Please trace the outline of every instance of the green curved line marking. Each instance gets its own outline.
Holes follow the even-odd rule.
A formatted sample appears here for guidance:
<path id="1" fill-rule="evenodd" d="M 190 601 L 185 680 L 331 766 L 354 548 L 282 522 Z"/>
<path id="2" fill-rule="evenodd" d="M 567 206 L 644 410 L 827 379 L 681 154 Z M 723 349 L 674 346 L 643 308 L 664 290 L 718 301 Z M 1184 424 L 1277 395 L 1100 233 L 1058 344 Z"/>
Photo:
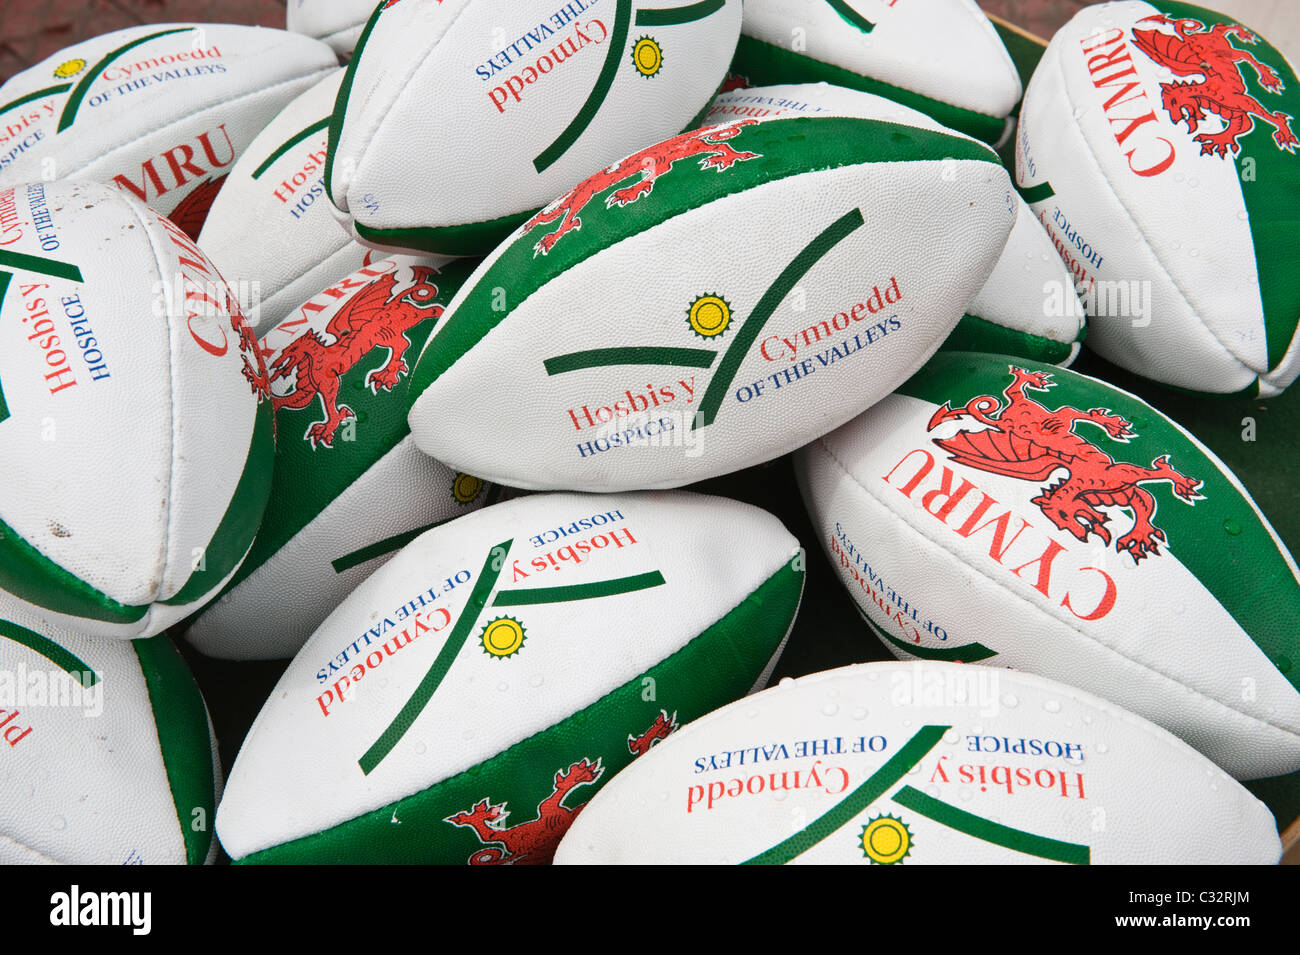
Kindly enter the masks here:
<path id="1" fill-rule="evenodd" d="M 214 835 L 210 823 L 215 813 L 216 785 L 207 711 L 200 691 L 181 656 L 167 636 L 159 636 L 151 639 L 131 641 L 144 680 L 156 731 L 157 740 L 182 842 L 185 847 L 188 865 L 202 865 L 207 857 Z M 195 810 L 201 810 L 209 825 L 195 827 Z"/>
<path id="2" fill-rule="evenodd" d="M 1022 188 L 1018 186 L 1016 187 L 1023 200 L 1028 204 L 1032 204 L 1043 201 L 1055 195 L 1055 193 L 1049 181 L 1035 186 Z"/>
<path id="3" fill-rule="evenodd" d="M 741 34 L 730 68 L 731 72 L 748 78 L 752 85 L 771 85 L 825 81 L 831 84 L 881 95 L 926 113 L 944 125 L 983 141 L 985 145 L 998 141 L 1005 131 L 1005 119 L 954 105 L 849 69 L 814 59 L 805 52 L 797 52 Z"/>
<path id="4" fill-rule="evenodd" d="M 605 99 L 613 83 L 622 58 L 630 26 L 631 16 L 631 0 L 618 0 L 614 26 L 609 38 L 609 47 L 605 62 L 594 86 L 585 104 L 561 135 L 534 160 L 534 165 L 539 175 L 560 159 L 589 126 Z"/>
<path id="5" fill-rule="evenodd" d="M 454 226 L 376 228 L 354 220 L 354 228 L 360 237 L 382 245 L 396 245 L 454 257 L 486 256 L 515 229 L 526 222 L 539 210 L 534 209 L 524 213 L 508 215 L 491 220 Z M 327 155 L 332 157 L 334 150 L 331 146 Z"/>
<path id="6" fill-rule="evenodd" d="M 54 95 L 72 88 L 72 83 L 65 83 L 38 90 L 0 106 L 0 116 L 10 110 L 34 100 L 42 98 L 48 95 Z"/>
<path id="7" fill-rule="evenodd" d="M 13 277 L 11 273 L 0 271 L 0 315 L 3 314 L 4 301 L 10 281 Z M 3 383 L 0 381 L 0 423 L 3 423 L 10 416 L 8 407 L 3 394 Z"/>
<path id="8" fill-rule="evenodd" d="M 891 798 L 894 802 L 950 828 L 986 842 L 1048 860 L 1077 865 L 1090 865 L 1090 850 L 1088 846 L 1063 841 L 1022 831 L 988 820 L 945 803 L 909 786 L 905 786 Z"/>
<path id="9" fill-rule="evenodd" d="M 870 777 L 841 801 L 806 827 L 780 843 L 746 861 L 746 865 L 769 864 L 785 864 L 813 847 L 840 829 L 882 796 L 934 747 L 950 727 L 945 725 L 927 725 L 920 730 Z"/>
<path id="10" fill-rule="evenodd" d="M 725 5 L 725 0 L 699 0 L 701 1 L 678 7 L 661 9 L 645 9 L 637 11 L 635 23 L 638 27 L 652 27 L 676 25 L 701 20 L 721 10 Z"/>
<path id="11" fill-rule="evenodd" d="M 502 738 L 500 751 L 472 767 L 437 780 L 427 779 L 427 787 L 406 795 L 392 794 L 390 801 L 342 821 L 232 860 L 235 865 L 307 864 L 356 859 L 358 849 L 364 847 L 365 860 L 387 864 L 465 864 L 467 857 L 483 847 L 470 830 L 447 824 L 446 818 L 491 794 L 493 802 L 506 802 L 512 807 L 533 807 L 551 795 L 554 771 L 584 755 L 600 755 L 606 771 L 594 785 L 578 789 L 565 805 L 582 802 L 634 760 L 627 744 L 628 729 L 648 726 L 666 700 L 644 700 L 644 689 L 648 678 L 670 695 L 682 725 L 745 695 L 785 636 L 802 594 L 804 573 L 792 560 L 775 572 L 735 608 L 656 664 L 624 677 L 564 717 Z"/>
<path id="12" fill-rule="evenodd" d="M 336 573 L 340 573 L 380 556 L 400 549 L 425 532 L 448 522 L 455 518 L 447 518 L 391 536 L 346 554 L 332 561 L 331 566 Z"/>
<path id="13" fill-rule="evenodd" d="M 73 124 L 82 101 L 94 81 L 111 62 L 131 49 L 160 37 L 195 29 L 191 27 L 182 27 L 161 31 L 139 38 L 111 51 L 91 68 L 75 88 L 66 103 L 55 133 L 61 133 Z"/>
<path id="14" fill-rule="evenodd" d="M 84 281 L 79 268 L 72 264 L 27 254 L 0 250 L 0 268 L 5 268 L 38 273 L 52 277 L 80 283 Z"/>
<path id="15" fill-rule="evenodd" d="M 506 607 L 547 604 L 604 597 L 648 589 L 667 584 L 659 570 L 645 573 L 580 585 L 532 588 L 521 590 L 505 590 L 498 592 L 493 602 L 493 607 Z"/>
<path id="16" fill-rule="evenodd" d="M 252 174 L 252 179 L 257 180 L 277 160 L 300 142 L 315 132 L 329 128 L 330 118 L 326 117 L 300 131 L 280 146 L 268 156 L 266 160 L 257 167 Z"/>
<path id="17" fill-rule="evenodd" d="M 337 208 L 338 204 L 333 198 L 333 163 L 340 139 L 346 111 L 357 69 L 368 41 L 381 15 L 387 8 L 387 4 L 377 4 L 364 28 L 354 49 L 352 57 L 345 70 L 328 124 L 327 154 L 324 172 L 326 193 Z"/>
<path id="18" fill-rule="evenodd" d="M 712 424 L 746 354 L 781 302 L 814 265 L 834 247 L 865 223 L 860 209 L 854 208 L 833 223 L 814 239 L 790 262 L 767 290 L 726 351 L 722 362 L 707 388 L 692 425 L 692 431 Z"/>
<path id="19" fill-rule="evenodd" d="M 966 312 L 940 348 L 940 350 L 981 352 L 1010 355 L 1055 364 L 1069 357 L 1072 350 L 1072 342 L 1063 342 L 1047 337 L 1017 330 L 988 319 Z M 1079 330 L 1073 341 L 1081 342 L 1086 334 L 1086 323 Z"/>
<path id="20" fill-rule="evenodd" d="M 159 603 L 170 606 L 182 606 L 198 600 L 235 572 L 247 555 L 261 523 L 270 492 L 275 459 L 274 448 L 274 414 L 271 401 L 261 401 L 258 406 L 242 473 L 221 520 L 205 548 L 203 567 L 194 569 L 175 594 Z"/>
<path id="21" fill-rule="evenodd" d="M 874 30 L 875 24 L 867 19 L 843 0 L 825 0 L 839 16 L 852 26 L 864 33 L 870 33 Z"/>
<path id="22" fill-rule="evenodd" d="M 966 663 L 975 663 L 997 655 L 997 652 L 977 642 L 960 646 L 944 648 L 929 648 L 903 641 L 884 632 L 855 601 L 855 607 L 868 627 L 883 641 L 918 659 Z"/>
<path id="23" fill-rule="evenodd" d="M 100 682 L 100 677 L 88 664 L 66 649 L 48 638 L 8 621 L 0 620 L 0 637 L 4 637 L 29 648 L 49 660 L 87 689 Z"/>
<path id="24" fill-rule="evenodd" d="M 715 352 L 703 349 L 644 346 L 595 349 L 566 354 L 543 360 L 543 364 L 549 376 L 596 367 L 642 364 L 649 365 L 674 365 L 698 368 L 709 368 L 717 356 Z"/>
<path id="25" fill-rule="evenodd" d="M 367 775 L 388 755 L 409 729 L 437 690 L 463 646 L 479 616 L 487 604 L 488 597 L 500 574 L 502 568 L 492 566 L 498 554 L 507 554 L 514 541 L 510 538 L 488 551 L 478 580 L 452 630 L 431 667 L 393 721 L 358 761 L 363 773 Z"/>
<path id="26" fill-rule="evenodd" d="M 127 605 L 114 600 L 50 559 L 4 522 L 0 520 L 0 588 L 29 603 L 66 615 L 119 624 L 136 623 L 148 613 L 149 605 Z"/>

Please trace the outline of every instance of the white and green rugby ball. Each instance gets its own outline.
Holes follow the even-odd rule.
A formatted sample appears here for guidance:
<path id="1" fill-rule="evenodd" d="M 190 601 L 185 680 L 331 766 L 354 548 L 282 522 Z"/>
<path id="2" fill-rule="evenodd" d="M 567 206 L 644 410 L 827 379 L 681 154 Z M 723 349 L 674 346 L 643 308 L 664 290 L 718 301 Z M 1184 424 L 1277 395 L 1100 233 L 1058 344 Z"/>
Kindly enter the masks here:
<path id="1" fill-rule="evenodd" d="M 1080 287 L 1089 313 L 1089 347 L 1111 362 L 1154 381 L 1197 392 L 1273 396 L 1300 375 L 1300 275 L 1294 267 L 1300 195 L 1300 79 L 1281 51 L 1227 16 L 1181 2 L 1119 2 L 1087 7 L 1057 33 L 1037 67 L 1026 93 L 1016 140 L 1016 174 L 1020 190 L 1047 228 Z"/>
<path id="2" fill-rule="evenodd" d="M 650 146 L 585 180 L 530 220 L 487 258 L 457 296 L 412 373 L 410 426 L 419 448 L 458 469 L 516 487 L 606 491 L 679 486 L 773 459 L 794 450 L 864 410 L 914 372 L 944 341 L 992 270 L 1016 218 L 1017 201 L 1006 172 L 991 149 L 965 136 L 857 117 L 816 116 L 743 121 L 698 129 Z"/>
<path id="3" fill-rule="evenodd" d="M 33 631 L 0 618 L 0 805 L 0 865 L 31 864 L 123 865 L 200 864 L 213 862 L 219 849 L 212 832 L 222 773 L 203 697 L 178 652 L 165 636 L 128 642 L 88 638 L 60 630 Z"/>
<path id="4" fill-rule="evenodd" d="M 350 57 L 365 25 L 376 5 L 375 0 L 290 0 L 286 5 L 286 30 L 308 35 L 327 44 L 341 57 Z"/>
<path id="5" fill-rule="evenodd" d="M 421 532 L 478 508 L 492 492 L 479 478 L 456 472 L 416 449 L 407 424 L 407 384 L 414 357 L 443 316 L 445 307 L 473 267 L 469 260 L 454 260 L 439 270 L 429 258 L 375 254 L 377 260 L 305 301 L 260 340 L 267 365 L 277 430 L 276 460 L 266 514 L 248 556 L 221 595 L 190 621 L 185 638 L 207 655 L 239 659 L 291 658 L 351 590 Z"/>
<path id="6" fill-rule="evenodd" d="M 1073 279 L 1061 260 L 1048 234 L 1022 199 L 1016 203 L 1016 220 L 1001 254 L 978 293 L 966 306 L 957 326 L 942 344 L 945 349 L 1007 353 L 1068 367 L 1078 355 L 1085 334 L 1084 309 L 1075 292 Z M 885 97 L 822 82 L 735 89 L 720 94 L 710 108 L 705 125 L 755 118 L 840 115 L 888 121 L 957 135 L 927 115 Z"/>
<path id="7" fill-rule="evenodd" d="M 741 0 L 608 0 L 598 3 L 558 3 L 553 0 L 403 0 L 376 5 L 349 64 L 331 121 L 326 186 L 346 225 L 359 240 L 380 248 L 457 255 L 484 255 L 529 215 L 588 175 L 640 147 L 691 128 L 723 82 L 740 31 Z"/>
<path id="8" fill-rule="evenodd" d="M 233 166 L 211 208 L 197 241 L 230 283 L 257 335 L 264 335 L 310 297 L 341 280 L 380 255 L 354 241 L 334 222 L 324 183 L 328 121 L 343 73 L 339 68 L 290 102 L 262 129 Z"/>
<path id="9" fill-rule="evenodd" d="M 0 189 L 0 434 L 0 615 L 34 629 L 65 628 L 92 636 L 135 637 L 154 635 L 203 605 L 231 578 L 253 541 L 269 492 L 274 451 L 273 424 L 265 366 L 237 302 L 212 264 L 177 226 L 119 190 L 96 183 L 60 181 Z"/>
<path id="10" fill-rule="evenodd" d="M 286 670 L 244 741 L 218 812 L 217 833 L 229 856 L 241 863 L 352 863 L 536 864 L 548 862 L 563 832 L 596 789 L 684 723 L 765 685 L 793 623 L 804 583 L 803 551 L 779 520 L 762 510 L 724 498 L 677 492 L 622 495 L 534 495 L 483 509 L 423 534 L 357 588 L 324 623 Z"/>
<path id="11" fill-rule="evenodd" d="M 112 184 L 170 218 L 191 237 L 197 236 L 213 201 L 243 150 L 284 105 L 338 67 L 336 57 L 324 43 L 287 31 L 229 24 L 170 23 L 132 26 L 79 42 L 57 52 L 0 84 L 0 188 L 29 180 L 90 179 Z"/>
<path id="12" fill-rule="evenodd" d="M 950 352 L 937 355 L 923 371 L 859 418 L 801 450 L 795 467 L 820 543 L 870 629 L 899 657 L 1012 667 L 1066 682 L 1106 698 L 1166 728 L 1242 780 L 1300 770 L 1300 580 L 1295 563 L 1238 478 L 1192 435 L 1136 397 L 1093 379 L 1062 369 L 999 356 Z"/>
<path id="13" fill-rule="evenodd" d="M 954 865 L 1276 864 L 1282 852 L 1278 832 L 1268 808 L 1211 762 L 1164 730 L 1092 694 L 1041 677 L 1005 670 L 934 662 L 862 664 L 791 680 L 691 723 L 629 767 L 598 793 L 560 843 L 556 864 L 773 864 L 887 866 Z"/>
<path id="14" fill-rule="evenodd" d="M 883 96 L 919 110 L 946 125 L 988 142 L 1000 142 L 1012 124 L 1008 117 L 1021 97 L 1020 76 L 995 29 L 974 0 L 745 0 L 742 34 L 731 69 L 736 83 L 746 86 L 826 82 Z"/>

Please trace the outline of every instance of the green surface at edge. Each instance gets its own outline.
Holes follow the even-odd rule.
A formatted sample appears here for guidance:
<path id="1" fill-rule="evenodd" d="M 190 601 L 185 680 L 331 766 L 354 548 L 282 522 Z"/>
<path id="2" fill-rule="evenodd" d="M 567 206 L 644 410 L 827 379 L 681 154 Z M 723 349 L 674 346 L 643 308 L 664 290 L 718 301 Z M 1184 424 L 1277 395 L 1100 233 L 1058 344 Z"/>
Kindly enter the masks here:
<path id="1" fill-rule="evenodd" d="M 452 813 L 469 809 L 481 799 L 508 803 L 511 825 L 534 818 L 537 805 L 551 793 L 554 774 L 581 758 L 601 759 L 604 771 L 597 783 L 579 788 L 564 804 L 569 808 L 586 801 L 630 761 L 627 734 L 645 730 L 663 708 L 682 725 L 746 694 L 784 638 L 799 604 L 804 575 L 790 561 L 770 577 L 732 611 L 672 655 L 571 716 L 524 739 L 472 769 L 323 832 L 251 854 L 236 864 L 300 864 L 348 862 L 462 864 L 483 846 L 470 830 L 443 821 Z M 643 699 L 647 677 L 658 687 L 657 699 Z"/>
<path id="2" fill-rule="evenodd" d="M 414 369 L 409 387 L 412 402 L 543 285 L 609 246 L 711 202 L 774 181 L 832 168 L 876 162 L 958 160 L 997 162 L 997 156 L 985 145 L 950 134 L 880 121 L 843 117 L 777 119 L 748 127 L 726 143 L 736 151 L 758 153 L 758 157 L 737 163 L 723 173 L 704 168 L 693 158 L 662 172 L 653 193 L 625 206 L 606 207 L 602 191 L 582 211 L 583 228 L 563 235 L 548 255 L 535 255 L 534 246 L 549 227 L 511 237 L 488 267 L 476 274 L 474 283 L 429 342 Z M 500 288 L 509 289 L 509 309 L 496 308 Z M 607 192 L 628 183 L 639 174 L 639 167 L 629 171 L 627 178 L 609 186 Z"/>
<path id="3" fill-rule="evenodd" d="M 204 864 L 212 844 L 216 802 L 216 782 L 206 706 L 195 680 L 175 647 L 165 635 L 133 642 L 131 646 L 138 659 L 148 692 L 162 758 L 189 865 Z"/>
<path id="4" fill-rule="evenodd" d="M 730 69 L 732 73 L 745 78 L 751 86 L 825 82 L 882 96 L 922 112 L 944 125 L 974 137 L 986 143 L 993 143 L 1001 138 L 1006 125 L 1003 119 L 955 106 L 910 90 L 837 66 L 822 62 L 742 34 Z"/>

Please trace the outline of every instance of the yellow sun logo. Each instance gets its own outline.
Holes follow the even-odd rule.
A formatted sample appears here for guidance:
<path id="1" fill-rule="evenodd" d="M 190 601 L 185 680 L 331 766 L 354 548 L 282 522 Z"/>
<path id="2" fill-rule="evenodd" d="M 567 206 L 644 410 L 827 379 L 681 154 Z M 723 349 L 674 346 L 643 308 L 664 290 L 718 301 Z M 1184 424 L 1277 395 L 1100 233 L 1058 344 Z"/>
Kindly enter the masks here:
<path id="1" fill-rule="evenodd" d="M 723 298 L 717 295 L 702 295 L 693 301 L 687 311 L 689 326 L 696 335 L 703 338 L 712 338 L 722 335 L 729 327 L 732 315 L 730 304 Z"/>
<path id="2" fill-rule="evenodd" d="M 73 58 L 62 63 L 52 72 L 56 78 L 63 79 L 71 78 L 81 72 L 86 66 L 86 60 L 79 58 Z"/>
<path id="3" fill-rule="evenodd" d="M 453 481 L 452 488 L 453 497 L 458 503 L 466 504 L 475 500 L 483 490 L 484 483 L 482 479 L 463 473 L 457 473 Z"/>
<path id="4" fill-rule="evenodd" d="M 507 616 L 494 619 L 486 624 L 481 635 L 481 642 L 485 653 L 500 659 L 512 656 L 520 651 L 526 639 L 525 631 L 523 625 L 515 619 Z"/>
<path id="5" fill-rule="evenodd" d="M 861 846 L 865 856 L 874 864 L 887 865 L 901 863 L 910 852 L 912 841 L 910 830 L 902 820 L 892 816 L 885 815 L 872 818 L 863 829 L 861 836 Z"/>
<path id="6" fill-rule="evenodd" d="M 637 40 L 632 53 L 632 60 L 638 72 L 646 78 L 651 78 L 660 72 L 663 61 L 662 49 L 654 38 L 647 36 L 643 36 Z"/>

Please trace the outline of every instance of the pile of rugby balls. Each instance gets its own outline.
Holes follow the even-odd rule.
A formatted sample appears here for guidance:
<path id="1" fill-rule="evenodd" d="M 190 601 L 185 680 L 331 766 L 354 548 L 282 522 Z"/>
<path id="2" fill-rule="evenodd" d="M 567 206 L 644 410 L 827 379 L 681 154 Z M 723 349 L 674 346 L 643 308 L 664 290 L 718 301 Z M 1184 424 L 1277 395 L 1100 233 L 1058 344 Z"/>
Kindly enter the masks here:
<path id="1" fill-rule="evenodd" d="M 72 45 L 0 85 L 0 750 L 0 862 L 169 862 L 306 863 L 1276 863 L 1283 852 L 1276 819 L 1239 781 L 1300 772 L 1300 569 L 1241 481 L 1188 430 L 1116 385 L 1068 370 L 1084 347 L 1151 382 L 1203 393 L 1275 397 L 1300 375 L 1300 289 L 1290 231 L 1300 214 L 1300 79 L 1278 50 L 1231 18 L 1184 4 L 1107 3 L 1085 9 L 1053 38 L 1028 86 L 975 0 L 612 0 L 599 4 L 479 0 L 295 1 L 283 30 L 196 23 L 137 26 Z M 173 639 L 194 659 L 287 661 L 225 774 L 206 704 Z M 862 659 L 886 650 L 905 662 L 860 664 L 770 684 L 809 599 Z M 840 608 L 803 584 L 811 574 L 843 585 Z M 745 499 L 755 483 L 789 506 L 779 517 Z M 214 679 L 203 688 L 222 707 L 231 687 Z M 810 520 L 817 548 L 786 529 Z"/>

